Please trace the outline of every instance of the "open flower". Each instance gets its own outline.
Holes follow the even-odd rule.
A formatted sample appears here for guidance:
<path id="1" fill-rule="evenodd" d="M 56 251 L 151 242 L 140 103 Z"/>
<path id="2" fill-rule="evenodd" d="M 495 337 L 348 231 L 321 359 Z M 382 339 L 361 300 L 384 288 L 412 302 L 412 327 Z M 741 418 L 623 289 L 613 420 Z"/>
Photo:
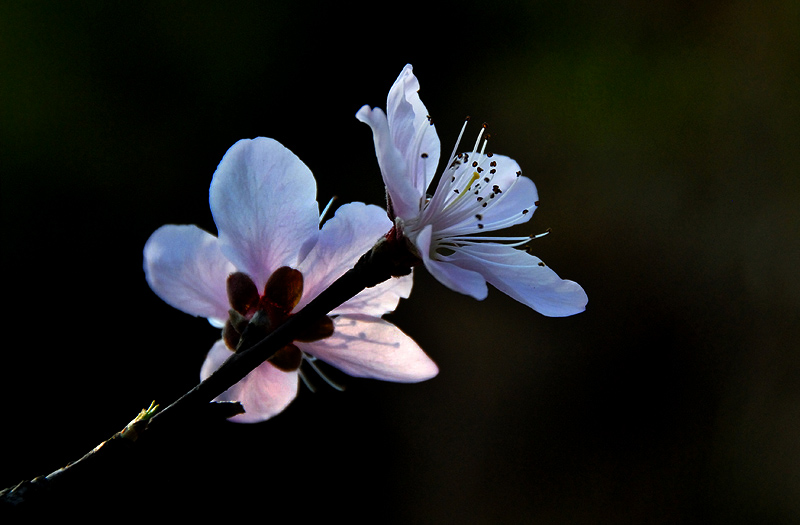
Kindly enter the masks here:
<path id="1" fill-rule="evenodd" d="M 426 196 L 439 164 L 440 142 L 430 117 L 418 94 L 419 83 L 407 64 L 389 91 L 386 114 L 381 109 L 364 106 L 355 115 L 372 129 L 378 162 L 387 191 L 389 215 L 394 221 L 398 234 L 405 237 L 431 274 L 449 288 L 481 300 L 488 295 L 487 282 L 515 299 L 547 316 L 567 316 L 584 311 L 588 298 L 578 283 L 562 279 L 539 259 L 519 249 L 535 237 L 493 237 L 476 235 L 527 222 L 539 204 L 535 183 L 521 175 L 520 168 L 513 159 L 485 151 L 487 141 L 481 142 L 483 127 L 471 152 L 456 155 L 464 127 L 431 198 Z"/>
<path id="2" fill-rule="evenodd" d="M 321 228 L 315 181 L 309 169 L 293 153 L 272 139 L 240 140 L 227 151 L 215 173 L 210 188 L 210 208 L 220 236 L 216 237 L 192 225 L 165 225 L 152 234 L 144 249 L 144 268 L 149 286 L 167 303 L 187 313 L 208 318 L 214 326 L 224 327 L 223 338 L 210 349 L 200 373 L 204 380 L 230 356 L 245 328 L 259 314 L 263 325 L 275 327 L 305 305 L 355 264 L 392 226 L 383 209 L 359 203 L 344 204 Z M 263 421 L 282 411 L 296 397 L 301 362 L 320 359 L 354 376 L 401 382 L 419 382 L 437 375 L 438 368 L 413 340 L 380 316 L 395 309 L 400 298 L 408 297 L 412 284 L 411 275 L 395 278 L 361 292 L 302 333 L 294 343 L 282 349 L 225 392 L 218 400 L 241 402 L 246 412 L 232 418 L 241 422 Z"/>

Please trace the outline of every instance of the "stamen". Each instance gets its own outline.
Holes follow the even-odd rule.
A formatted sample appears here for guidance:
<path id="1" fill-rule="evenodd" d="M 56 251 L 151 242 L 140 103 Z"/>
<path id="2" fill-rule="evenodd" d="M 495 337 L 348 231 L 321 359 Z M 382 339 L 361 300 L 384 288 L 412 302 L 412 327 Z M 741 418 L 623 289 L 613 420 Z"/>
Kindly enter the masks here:
<path id="1" fill-rule="evenodd" d="M 429 127 L 433 125 L 431 117 L 427 115 L 427 126 L 421 126 L 416 129 L 414 140 L 414 150 L 421 151 L 422 143 L 427 131 Z M 426 161 L 429 153 L 422 151 L 420 157 L 422 160 L 422 171 L 412 171 L 412 177 L 416 178 L 420 176 L 424 178 Z M 417 181 L 412 181 L 416 184 Z"/>
<path id="2" fill-rule="evenodd" d="M 487 133 L 484 141 L 481 148 L 480 154 L 483 156 L 485 151 L 488 144 L 489 138 L 490 140 L 490 135 Z M 486 124 L 483 125 L 486 126 Z"/>
<path id="3" fill-rule="evenodd" d="M 457 236 L 447 236 L 440 240 L 440 244 L 445 245 L 449 243 L 460 246 L 476 245 L 482 242 L 501 242 L 511 247 L 517 247 L 522 246 L 533 240 L 543 237 L 551 233 L 551 228 L 548 228 L 545 232 L 525 237 L 496 237 L 469 235 Z"/>
<path id="4" fill-rule="evenodd" d="M 323 221 L 324 218 L 330 209 L 333 203 L 337 198 L 337 196 L 333 196 L 329 201 L 328 203 L 321 213 L 319 219 L 319 225 L 321 225 Z"/>
<path id="5" fill-rule="evenodd" d="M 442 244 L 445 244 L 451 241 L 459 245 L 474 245 L 483 242 L 500 242 L 507 243 L 508 246 L 513 247 L 521 246 L 538 237 L 539 236 L 527 237 L 488 237 L 472 235 L 467 235 L 465 236 L 449 236 L 442 240 Z"/>
<path id="6" fill-rule="evenodd" d="M 546 231 L 540 234 L 531 236 L 530 241 L 534 240 L 544 236 L 550 233 L 552 229 L 548 228 Z M 532 246 L 528 243 L 526 243 L 526 245 L 524 249 L 527 253 L 532 254 Z M 538 266 L 544 266 L 544 264 L 540 262 Z"/>
<path id="7" fill-rule="evenodd" d="M 340 392 L 344 391 L 344 387 L 336 383 L 325 375 L 319 367 L 315 364 L 316 358 L 310 355 L 304 354 L 305 360 L 314 371 L 331 387 Z"/>
<path id="8" fill-rule="evenodd" d="M 425 223 L 436 215 L 443 230 L 459 229 L 462 219 L 475 214 L 474 208 L 485 209 L 501 200 L 510 187 L 501 189 L 499 185 L 492 186 L 491 182 L 497 173 L 497 160 L 486 152 L 490 135 L 486 132 L 488 125 L 484 122 L 470 153 L 457 153 L 459 146 L 464 134 L 469 117 L 466 118 L 450 157 L 449 166 L 439 179 L 431 199 L 420 203 L 421 215 L 418 222 Z M 476 228 L 492 230 L 499 229 L 499 223 L 484 223 Z M 519 217 L 508 217 L 508 226 L 519 222 Z M 470 193 L 470 199 L 464 199 L 466 193 Z M 444 238 L 448 235 L 444 231 L 440 231 Z M 477 198 L 477 203 L 471 199 Z"/>
<path id="9" fill-rule="evenodd" d="M 467 116 L 463 124 L 450 157 L 446 166 L 450 166 L 456 158 L 457 153 L 456 153 L 461 140 L 468 122 L 469 122 L 470 118 L 471 117 Z"/>
<path id="10" fill-rule="evenodd" d="M 422 172 L 427 174 L 427 160 L 429 156 L 427 152 L 423 152 L 420 156 L 422 160 Z M 429 200 L 427 194 L 422 196 L 421 195 L 418 205 L 420 210 L 423 210 Z M 429 115 L 428 117 L 429 121 L 432 125 L 432 122 Z"/>
<path id="11" fill-rule="evenodd" d="M 297 371 L 299 376 L 305 385 L 312 393 L 316 393 L 316 389 L 306 376 L 302 369 L 298 369 Z"/>
<path id="12" fill-rule="evenodd" d="M 478 151 L 478 147 L 482 136 L 487 127 L 487 123 L 484 123 L 480 131 L 477 139 L 474 146 L 473 147 L 472 152 L 474 153 Z"/>

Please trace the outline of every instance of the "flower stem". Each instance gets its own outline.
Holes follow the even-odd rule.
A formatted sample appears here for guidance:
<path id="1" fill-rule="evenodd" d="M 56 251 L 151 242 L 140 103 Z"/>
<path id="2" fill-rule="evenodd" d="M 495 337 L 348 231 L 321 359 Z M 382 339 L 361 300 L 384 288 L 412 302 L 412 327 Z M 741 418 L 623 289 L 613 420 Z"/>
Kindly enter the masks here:
<path id="1" fill-rule="evenodd" d="M 260 341 L 245 349 L 236 352 L 213 374 L 164 409 L 157 411 L 154 405 L 140 413 L 128 426 L 78 460 L 46 476 L 40 476 L 0 491 L 0 510 L 7 509 L 25 510 L 34 504 L 38 511 L 53 505 L 53 499 L 59 502 L 67 502 L 86 497 L 86 493 L 119 478 L 126 476 L 125 469 L 132 464 L 131 457 L 137 447 L 132 446 L 133 442 L 146 441 L 151 446 L 157 436 L 182 435 L 182 424 L 196 424 L 204 418 L 235 415 L 238 403 L 210 403 L 217 397 L 286 345 L 307 325 L 314 322 L 365 289 L 381 283 L 395 276 L 407 275 L 416 260 L 408 251 L 404 243 L 388 235 L 361 257 L 354 267 L 344 274 L 298 312 Z"/>
<path id="2" fill-rule="evenodd" d="M 210 376 L 152 418 L 150 426 L 162 425 L 167 415 L 178 420 L 176 412 L 189 414 L 192 407 L 200 408 L 213 400 L 273 355 L 277 351 L 293 341 L 297 333 L 309 324 L 314 322 L 365 289 L 381 283 L 395 276 L 407 274 L 411 268 L 406 264 L 398 264 L 390 252 L 396 253 L 395 243 L 388 241 L 381 241 L 361 257 L 354 267 L 345 273 L 298 312 L 263 339 L 248 348 L 235 352 Z"/>

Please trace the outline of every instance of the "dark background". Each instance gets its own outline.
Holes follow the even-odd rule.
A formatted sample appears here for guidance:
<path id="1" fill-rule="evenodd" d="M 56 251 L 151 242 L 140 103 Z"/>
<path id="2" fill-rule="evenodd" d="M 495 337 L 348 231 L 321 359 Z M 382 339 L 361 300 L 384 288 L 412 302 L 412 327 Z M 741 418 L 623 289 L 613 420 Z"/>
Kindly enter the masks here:
<path id="1" fill-rule="evenodd" d="M 150 292 L 142 271 L 142 247 L 150 234 L 164 223 L 193 223 L 216 233 L 207 204 L 208 183 L 225 150 L 240 138 L 268 135 L 295 152 L 316 174 L 320 200 L 384 202 L 370 131 L 353 117 L 362 104 L 384 107 L 387 91 L 405 63 L 412 62 L 447 155 L 465 115 L 489 123 L 494 151 L 514 157 L 539 188 L 541 207 L 523 232 L 555 231 L 535 244 L 535 254 L 588 291 L 588 311 L 564 320 L 541 316 L 493 290 L 483 303 L 451 292 L 420 271 L 413 295 L 390 317 L 438 361 L 441 375 L 425 384 L 403 385 L 333 376 L 347 384 L 347 392 L 305 390 L 283 414 L 261 425 L 244 426 L 221 422 L 187 428 L 179 446 L 155 452 L 125 473 L 123 514 L 155 507 L 192 514 L 220 510 L 273 522 L 286 511 L 297 521 L 340 520 L 377 523 L 797 523 L 800 519 L 800 286 L 797 279 L 800 181 L 800 9 L 797 2 L 612 1 L 422 3 L 346 7 L 340 3 L 278 2 L 22 2 L 0 6 L 0 153 L 5 319 L 0 385 L 3 400 L 0 487 L 50 471 L 80 456 L 122 427 L 153 399 L 165 405 L 197 383 L 201 361 L 219 333 L 207 323 L 172 309 Z"/>

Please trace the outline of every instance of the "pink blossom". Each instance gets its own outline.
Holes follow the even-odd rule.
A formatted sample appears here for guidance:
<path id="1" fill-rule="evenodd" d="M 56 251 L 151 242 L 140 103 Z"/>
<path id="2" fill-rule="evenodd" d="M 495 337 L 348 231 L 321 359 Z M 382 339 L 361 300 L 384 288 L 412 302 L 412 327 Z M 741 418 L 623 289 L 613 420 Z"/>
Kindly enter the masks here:
<path id="1" fill-rule="evenodd" d="M 226 328 L 226 336 L 213 345 L 202 367 L 201 378 L 205 379 L 231 355 L 230 341 L 235 341 L 236 330 L 230 331 L 237 321 L 250 319 L 255 309 L 270 302 L 266 286 L 271 276 L 281 292 L 291 289 L 299 295 L 285 303 L 284 317 L 300 309 L 345 272 L 393 226 L 383 209 L 359 203 L 344 204 L 320 229 L 319 207 L 316 198 L 316 183 L 309 169 L 292 152 L 270 138 L 237 141 L 225 154 L 213 177 L 210 188 L 210 209 L 219 232 L 217 237 L 193 225 L 165 225 L 153 233 L 144 248 L 144 267 L 148 284 L 162 300 L 188 314 L 207 318 L 213 325 Z M 333 329 L 288 346 L 283 353 L 292 359 L 266 361 L 225 392 L 218 400 L 242 402 L 246 412 L 232 419 L 241 422 L 260 422 L 281 412 L 297 395 L 300 361 L 322 360 L 351 375 L 400 382 L 416 382 L 431 378 L 439 372 L 436 366 L 411 338 L 380 316 L 393 310 L 411 292 L 411 275 L 392 279 L 359 294 L 329 313 Z M 241 299 L 252 294 L 254 302 Z"/>

